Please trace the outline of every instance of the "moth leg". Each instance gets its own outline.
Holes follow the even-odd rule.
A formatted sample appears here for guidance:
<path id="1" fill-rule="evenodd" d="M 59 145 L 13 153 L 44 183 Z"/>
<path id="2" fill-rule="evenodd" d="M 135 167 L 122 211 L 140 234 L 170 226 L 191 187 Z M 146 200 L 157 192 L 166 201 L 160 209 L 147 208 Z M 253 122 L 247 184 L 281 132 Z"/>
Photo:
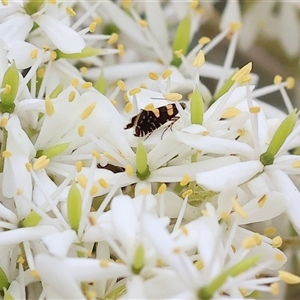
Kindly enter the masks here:
<path id="1" fill-rule="evenodd" d="M 161 140 L 162 139 L 164 134 L 166 131 L 167 129 L 168 131 L 169 127 L 172 132 L 172 127 L 176 121 L 181 117 L 178 116 L 173 117 L 171 120 L 170 118 L 171 123 L 165 128 L 161 136 Z"/>

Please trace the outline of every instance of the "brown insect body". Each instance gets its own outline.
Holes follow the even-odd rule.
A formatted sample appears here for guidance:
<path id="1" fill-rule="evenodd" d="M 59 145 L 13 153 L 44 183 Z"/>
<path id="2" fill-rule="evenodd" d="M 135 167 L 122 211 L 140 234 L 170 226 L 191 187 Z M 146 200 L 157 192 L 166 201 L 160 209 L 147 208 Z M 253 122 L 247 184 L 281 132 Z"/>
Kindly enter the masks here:
<path id="1" fill-rule="evenodd" d="M 128 123 L 124 129 L 128 129 L 134 127 L 135 131 L 134 136 L 141 137 L 151 133 L 169 121 L 172 121 L 171 127 L 180 117 L 176 116 L 178 114 L 178 110 L 175 104 L 169 104 L 164 106 L 163 106 L 149 110 L 143 110 L 138 114 L 132 118 L 130 123 Z M 183 109 L 187 108 L 185 103 L 179 103 Z"/>

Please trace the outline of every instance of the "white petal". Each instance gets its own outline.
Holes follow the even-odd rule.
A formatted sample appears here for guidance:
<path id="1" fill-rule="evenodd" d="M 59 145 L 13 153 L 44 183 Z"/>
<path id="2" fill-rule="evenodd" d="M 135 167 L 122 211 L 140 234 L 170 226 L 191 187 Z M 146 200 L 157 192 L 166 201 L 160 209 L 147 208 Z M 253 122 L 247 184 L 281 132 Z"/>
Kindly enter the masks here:
<path id="1" fill-rule="evenodd" d="M 35 17 L 34 20 L 42 29 L 46 34 L 54 45 L 60 50 L 65 53 L 78 53 L 82 51 L 85 47 L 85 42 L 83 38 L 76 32 L 55 18 L 45 14 L 42 14 Z"/>
<path id="2" fill-rule="evenodd" d="M 263 170 L 263 165 L 258 161 L 248 161 L 246 162 L 242 162 L 233 164 L 213 170 L 196 174 L 196 179 L 197 183 L 209 190 L 216 191 L 223 191 L 226 187 L 226 183 L 229 178 L 234 181 L 237 186 L 247 181 Z"/>

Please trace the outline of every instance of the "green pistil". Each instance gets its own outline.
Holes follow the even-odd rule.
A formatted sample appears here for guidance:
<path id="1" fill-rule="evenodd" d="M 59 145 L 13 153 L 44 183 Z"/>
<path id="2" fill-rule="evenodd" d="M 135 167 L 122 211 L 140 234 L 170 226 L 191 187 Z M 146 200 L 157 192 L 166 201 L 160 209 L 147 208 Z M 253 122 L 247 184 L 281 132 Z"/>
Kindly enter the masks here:
<path id="1" fill-rule="evenodd" d="M 197 124 L 202 125 L 203 121 L 204 109 L 204 105 L 202 96 L 197 86 L 195 90 L 192 94 L 191 99 L 191 105 L 190 109 L 191 113 L 191 123 L 193 124 Z"/>
<path id="2" fill-rule="evenodd" d="M 138 143 L 136 154 L 136 175 L 139 179 L 144 180 L 145 180 L 149 177 L 151 173 L 149 167 L 147 163 L 147 154 L 145 149 L 142 143 L 140 142 Z"/>
<path id="3" fill-rule="evenodd" d="M 38 158 L 43 155 L 45 155 L 49 158 L 52 158 L 59 155 L 65 151 L 66 150 L 67 150 L 71 143 L 65 143 L 57 145 L 56 145 L 45 150 L 38 150 L 36 154 L 36 158 Z"/>
<path id="4" fill-rule="evenodd" d="M 105 78 L 103 70 L 101 70 L 100 76 L 99 76 L 94 84 L 94 88 L 100 92 L 101 93 L 105 95 L 107 90 L 107 85 L 106 78 Z"/>
<path id="5" fill-rule="evenodd" d="M 246 271 L 252 267 L 259 261 L 261 257 L 259 256 L 254 256 L 245 259 L 223 272 L 218 276 L 208 285 L 202 288 L 198 291 L 198 299 L 204 300 L 208 300 L 212 299 L 214 293 L 218 291 L 222 285 L 226 282 L 229 277 L 235 277 Z"/>
<path id="6" fill-rule="evenodd" d="M 28 15 L 31 15 L 35 13 L 39 10 L 41 6 L 44 2 L 44 0 L 29 0 L 24 7 L 25 10 Z"/>
<path id="7" fill-rule="evenodd" d="M 232 86 L 235 82 L 235 81 L 230 78 L 234 75 L 233 74 L 228 78 L 230 79 L 227 79 L 222 87 L 217 91 L 213 97 L 213 98 L 210 103 L 210 105 L 220 98 L 222 96 L 227 93 Z"/>
<path id="8" fill-rule="evenodd" d="M 276 155 L 287 138 L 293 130 L 296 124 L 299 115 L 299 111 L 297 113 L 295 108 L 284 120 L 278 128 L 275 133 L 272 139 L 266 152 L 265 152 L 260 156 L 260 160 L 263 165 L 271 165 L 273 162 Z"/>
<path id="9" fill-rule="evenodd" d="M 19 222 L 19 227 L 33 227 L 37 225 L 38 225 L 42 218 L 42 217 L 35 212 L 33 211 L 31 211 L 24 219 Z"/>
<path id="10" fill-rule="evenodd" d="M 70 225 L 73 230 L 77 231 L 79 227 L 80 222 L 82 213 L 82 200 L 80 192 L 75 183 L 76 182 L 73 182 L 71 188 L 70 188 L 67 200 L 67 210 L 68 220 Z"/>
<path id="11" fill-rule="evenodd" d="M 61 83 L 59 84 L 58 84 L 56 88 L 53 90 L 49 96 L 51 99 L 58 97 L 59 94 L 63 91 L 64 87 L 65 86 Z"/>
<path id="12" fill-rule="evenodd" d="M 57 49 L 55 51 L 57 55 L 56 59 L 62 58 L 73 59 L 80 59 L 88 57 L 100 55 L 101 53 L 101 49 L 98 49 L 90 47 L 87 47 L 83 49 L 82 52 L 78 53 L 70 53 L 72 54 L 65 53 Z"/>
<path id="13" fill-rule="evenodd" d="M 3 296 L 4 293 L 4 289 L 8 289 L 9 285 L 9 282 L 7 277 L 3 269 L 0 266 L 0 292 Z"/>
<path id="14" fill-rule="evenodd" d="M 139 274 L 142 269 L 144 265 L 144 249 L 142 245 L 139 245 L 137 248 L 135 253 L 133 262 L 132 267 L 132 272 L 137 275 Z"/>

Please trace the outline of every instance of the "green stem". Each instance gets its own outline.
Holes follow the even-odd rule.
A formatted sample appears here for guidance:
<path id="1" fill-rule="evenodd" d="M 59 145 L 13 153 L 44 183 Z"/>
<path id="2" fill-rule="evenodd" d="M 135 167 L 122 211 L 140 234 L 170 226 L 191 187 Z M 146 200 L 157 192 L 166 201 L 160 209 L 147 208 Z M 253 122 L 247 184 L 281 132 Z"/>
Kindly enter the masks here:
<path id="1" fill-rule="evenodd" d="M 4 156 L 3 158 L 2 153 L 6 150 L 7 144 L 8 133 L 6 129 L 4 128 L 2 129 L 3 135 L 3 139 L 2 143 L 0 147 L 0 173 L 3 173 L 4 165 Z"/>

